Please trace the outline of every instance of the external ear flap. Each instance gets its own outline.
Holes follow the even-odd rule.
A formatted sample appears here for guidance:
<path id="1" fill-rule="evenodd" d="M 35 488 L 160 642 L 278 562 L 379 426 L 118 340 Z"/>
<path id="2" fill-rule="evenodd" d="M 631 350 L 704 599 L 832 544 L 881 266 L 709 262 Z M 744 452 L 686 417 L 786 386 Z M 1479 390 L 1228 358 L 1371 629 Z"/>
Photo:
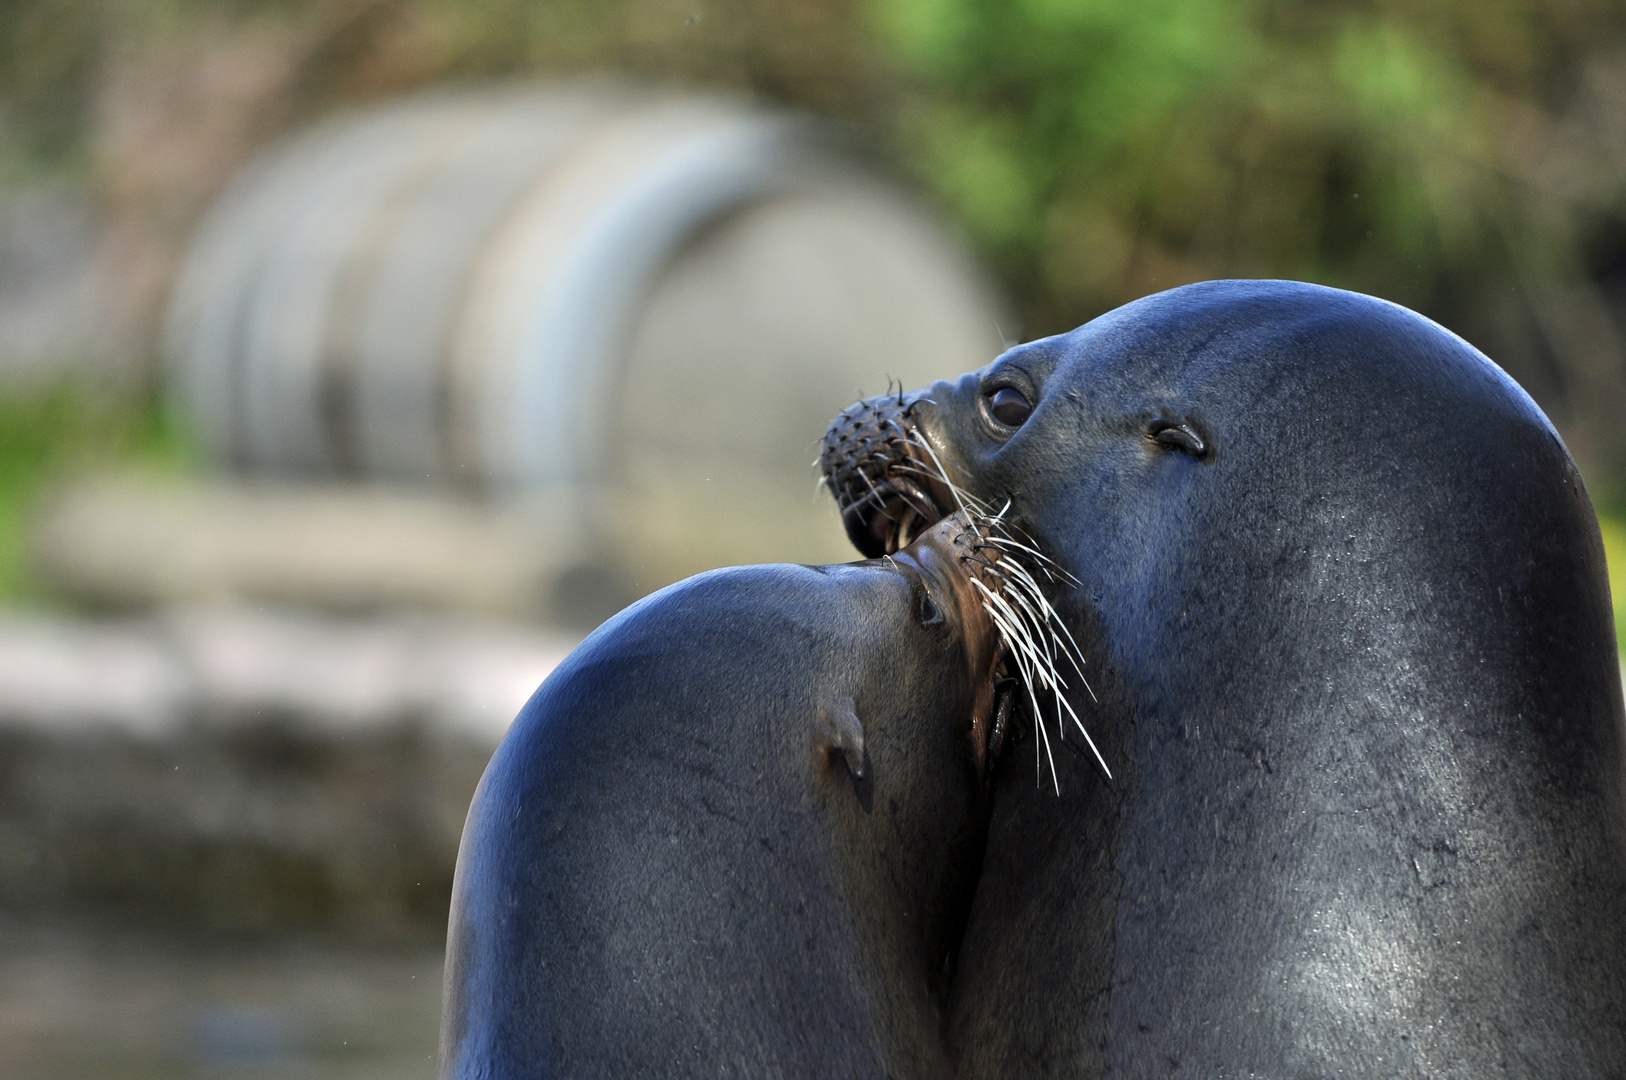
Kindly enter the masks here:
<path id="1" fill-rule="evenodd" d="M 865 742 L 862 724 L 856 715 L 856 702 L 850 697 L 839 701 L 827 709 L 818 709 L 816 723 L 816 737 L 831 752 L 840 750 L 850 771 L 855 778 L 862 779 L 865 774 Z"/>
<path id="2" fill-rule="evenodd" d="M 1148 429 L 1148 437 L 1164 448 L 1181 451 L 1200 459 L 1206 457 L 1209 453 L 1207 442 L 1190 421 L 1178 418 L 1160 418 L 1152 422 Z"/>

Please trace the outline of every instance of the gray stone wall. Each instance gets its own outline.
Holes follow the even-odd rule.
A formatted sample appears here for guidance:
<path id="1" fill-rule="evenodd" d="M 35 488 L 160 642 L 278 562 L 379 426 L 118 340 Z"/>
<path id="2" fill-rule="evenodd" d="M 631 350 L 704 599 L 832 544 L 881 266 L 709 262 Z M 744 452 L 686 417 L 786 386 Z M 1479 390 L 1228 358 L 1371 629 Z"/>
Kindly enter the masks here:
<path id="1" fill-rule="evenodd" d="M 15 917 L 88 916 L 123 924 L 235 935 L 304 931 L 367 942 L 437 941 L 443 933 L 461 823 L 481 771 L 515 710 L 570 646 L 570 639 L 501 624 L 439 619 L 340 620 L 248 609 L 202 609 L 108 622 L 13 616 L 0 622 L 0 911 Z"/>

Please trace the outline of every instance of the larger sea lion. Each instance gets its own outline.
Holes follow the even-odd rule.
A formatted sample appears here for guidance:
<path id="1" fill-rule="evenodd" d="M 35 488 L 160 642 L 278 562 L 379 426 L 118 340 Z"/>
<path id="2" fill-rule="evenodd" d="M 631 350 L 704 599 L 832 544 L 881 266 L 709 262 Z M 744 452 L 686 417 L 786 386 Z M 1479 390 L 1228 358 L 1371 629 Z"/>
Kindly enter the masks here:
<path id="1" fill-rule="evenodd" d="M 946 1023 L 960 1076 L 1307 1077 L 1597 1077 L 1626 1075 L 1626 821 L 1622 807 L 1622 701 L 1602 546 L 1586 492 L 1554 428 L 1514 382 L 1466 342 L 1412 312 L 1366 296 L 1287 282 L 1212 282 L 1149 296 L 1063 335 L 1014 347 L 978 373 L 850 409 L 827 436 L 825 466 L 859 548 L 877 554 L 966 497 L 1011 504 L 1010 519 L 1080 582 L 1052 597 L 1092 664 L 1098 703 L 1076 700 L 1116 777 L 1107 782 L 1086 759 L 1064 758 L 1059 799 L 1011 754 L 996 770 L 986 860 L 961 950 Z"/>
<path id="2" fill-rule="evenodd" d="M 841 567 L 761 566 L 710 572 L 657 593 L 604 624 L 549 677 L 521 713 L 485 773 L 468 818 L 458 863 L 448 948 L 441 1075 L 486 1080 L 538 1076 L 943 1077 L 947 1070 L 940 1011 L 980 860 L 987 819 L 983 771 L 1013 690 L 994 681 L 1006 648 L 994 620 L 1020 556 L 1002 552 L 997 523 L 953 517 L 892 558 Z"/>

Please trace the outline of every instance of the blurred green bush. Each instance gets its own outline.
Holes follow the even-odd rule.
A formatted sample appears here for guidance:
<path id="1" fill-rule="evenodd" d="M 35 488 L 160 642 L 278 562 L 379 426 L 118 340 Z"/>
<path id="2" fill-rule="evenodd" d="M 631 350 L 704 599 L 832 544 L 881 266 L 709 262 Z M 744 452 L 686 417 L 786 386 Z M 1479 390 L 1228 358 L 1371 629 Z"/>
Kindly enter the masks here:
<path id="1" fill-rule="evenodd" d="M 74 382 L 49 386 L 13 389 L 0 395 L 0 603 L 50 601 L 50 592 L 31 574 L 28 548 L 30 513 L 58 477 L 89 469 L 141 469 L 169 474 L 196 468 L 198 457 L 195 442 L 169 409 L 150 397 L 109 396 Z"/>
<path id="2" fill-rule="evenodd" d="M 906 153 L 1016 290 L 1033 334 L 1055 332 L 1145 293 L 1206 277 L 1264 276 L 1306 279 L 1380 295 L 1423 311 L 1464 334 L 1513 372 L 1550 411 L 1610 502 L 1626 467 L 1626 380 L 1619 319 L 1626 180 L 1621 4 L 1591 0 L 1442 0 L 1407 4 L 1340 0 L 873 0 L 873 26 L 906 78 L 893 120 Z"/>
<path id="3" fill-rule="evenodd" d="M 1607 560 L 1610 585 L 1614 608 L 1617 646 L 1626 658 L 1626 525 L 1620 518 L 1612 516 L 1600 516 L 1600 527 Z"/>

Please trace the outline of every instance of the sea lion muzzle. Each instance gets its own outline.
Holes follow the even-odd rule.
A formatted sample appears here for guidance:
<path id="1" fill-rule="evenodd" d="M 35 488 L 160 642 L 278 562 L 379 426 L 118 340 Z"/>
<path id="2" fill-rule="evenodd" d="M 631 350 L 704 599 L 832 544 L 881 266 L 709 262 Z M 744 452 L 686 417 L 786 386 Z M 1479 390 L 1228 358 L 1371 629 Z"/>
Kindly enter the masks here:
<path id="1" fill-rule="evenodd" d="M 844 411 L 825 432 L 819 464 L 824 481 L 837 500 L 848 536 L 857 549 L 870 559 L 899 551 L 957 507 L 937 456 L 922 436 L 914 414 L 927 398 L 896 393 L 863 400 Z"/>

